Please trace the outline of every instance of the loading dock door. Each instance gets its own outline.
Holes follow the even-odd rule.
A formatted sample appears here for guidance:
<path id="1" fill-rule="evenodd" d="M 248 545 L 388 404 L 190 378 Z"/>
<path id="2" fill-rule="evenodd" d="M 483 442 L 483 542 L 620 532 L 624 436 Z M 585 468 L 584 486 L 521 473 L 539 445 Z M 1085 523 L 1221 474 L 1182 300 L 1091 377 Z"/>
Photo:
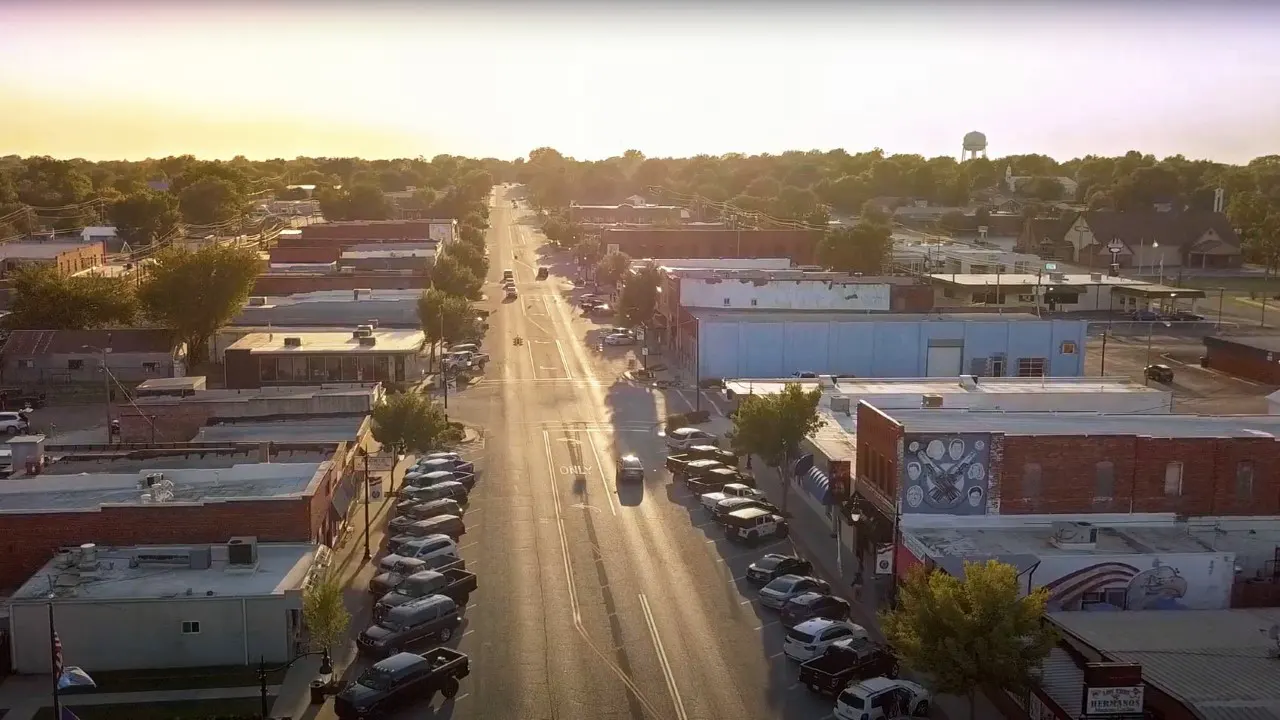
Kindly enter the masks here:
<path id="1" fill-rule="evenodd" d="M 963 346 L 938 346 L 930 345 L 927 352 L 926 377 L 956 377 L 962 374 Z"/>

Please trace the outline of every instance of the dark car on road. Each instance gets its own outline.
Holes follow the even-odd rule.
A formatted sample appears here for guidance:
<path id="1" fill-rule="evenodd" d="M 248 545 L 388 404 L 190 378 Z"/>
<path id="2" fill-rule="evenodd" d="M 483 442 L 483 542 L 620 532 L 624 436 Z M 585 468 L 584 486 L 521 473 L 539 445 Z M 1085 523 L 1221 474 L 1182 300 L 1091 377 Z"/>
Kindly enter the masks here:
<path id="1" fill-rule="evenodd" d="M 815 618 L 822 618 L 834 620 L 848 620 L 850 616 L 850 606 L 848 602 L 831 594 L 816 592 L 807 592 L 787 600 L 780 612 L 780 621 L 783 626 L 789 628 Z"/>
<path id="2" fill-rule="evenodd" d="M 645 470 L 642 462 L 636 455 L 627 455 L 618 459 L 616 471 L 618 482 L 629 481 L 643 482 L 645 475 Z"/>
<path id="3" fill-rule="evenodd" d="M 357 641 L 358 648 L 361 652 L 385 657 L 395 654 L 406 648 L 432 641 L 441 643 L 448 642 L 462 621 L 461 614 L 455 600 L 443 595 L 431 595 L 389 609 L 377 623 L 361 632 Z"/>
<path id="4" fill-rule="evenodd" d="M 812 565 L 809 561 L 799 557 L 773 553 L 768 553 L 747 567 L 746 579 L 750 582 L 757 585 L 764 585 L 783 575 L 796 575 L 803 576 L 810 575 L 813 570 Z"/>
<path id="5" fill-rule="evenodd" d="M 1168 366 L 1162 364 L 1148 365 L 1144 370 L 1144 375 L 1145 379 L 1155 382 L 1165 384 L 1173 384 L 1174 376 L 1173 370 Z"/>
<path id="6" fill-rule="evenodd" d="M 469 659 L 465 654 L 442 646 L 422 654 L 400 653 L 385 658 L 364 671 L 355 682 L 348 685 L 335 697 L 335 713 L 343 720 L 358 718 L 376 718 L 403 707 L 420 702 L 429 705 L 438 691 L 446 698 L 453 698 L 460 689 L 459 681 L 469 675 Z"/>

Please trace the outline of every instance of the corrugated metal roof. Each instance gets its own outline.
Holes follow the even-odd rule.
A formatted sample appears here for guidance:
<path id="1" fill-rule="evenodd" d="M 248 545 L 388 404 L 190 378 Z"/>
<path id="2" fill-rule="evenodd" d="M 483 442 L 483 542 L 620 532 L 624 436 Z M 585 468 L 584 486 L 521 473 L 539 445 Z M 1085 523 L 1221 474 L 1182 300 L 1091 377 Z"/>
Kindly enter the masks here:
<path id="1" fill-rule="evenodd" d="M 1197 710 L 1207 720 L 1280 720 L 1280 660 L 1270 656 L 1277 643 L 1269 638 L 1270 628 L 1280 623 L 1280 608 L 1201 611 L 1073 612 L 1050 613 L 1049 617 L 1067 634 L 1073 635 L 1115 661 L 1141 663 L 1146 682 Z"/>

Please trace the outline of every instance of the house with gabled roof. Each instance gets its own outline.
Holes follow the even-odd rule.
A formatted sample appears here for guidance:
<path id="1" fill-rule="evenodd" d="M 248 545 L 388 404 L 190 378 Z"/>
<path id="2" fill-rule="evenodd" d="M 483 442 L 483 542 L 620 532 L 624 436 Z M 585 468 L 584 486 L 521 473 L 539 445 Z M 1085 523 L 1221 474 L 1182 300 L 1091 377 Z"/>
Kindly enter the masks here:
<path id="1" fill-rule="evenodd" d="M 1243 258 L 1239 238 L 1225 214 L 1205 211 L 1106 211 L 1075 212 L 1058 220 L 1034 219 L 1018 242 L 1022 250 L 1094 268 L 1104 268 L 1115 262 L 1122 267 L 1155 274 L 1158 269 L 1217 269 L 1240 267 Z"/>

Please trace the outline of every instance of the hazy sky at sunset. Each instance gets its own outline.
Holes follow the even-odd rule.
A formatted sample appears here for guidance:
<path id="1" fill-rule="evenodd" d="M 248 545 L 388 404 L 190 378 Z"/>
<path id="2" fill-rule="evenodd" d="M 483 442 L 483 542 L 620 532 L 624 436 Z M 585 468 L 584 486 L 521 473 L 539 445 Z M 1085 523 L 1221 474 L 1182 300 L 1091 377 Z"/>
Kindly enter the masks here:
<path id="1" fill-rule="evenodd" d="M 380 157 L 449 154 L 514 157 L 546 144 L 579 158 L 604 158 L 634 147 L 652 156 L 842 147 L 956 156 L 965 131 L 985 131 L 993 155 L 1039 151 L 1062 159 L 1085 154 L 1118 154 L 1130 149 L 1239 162 L 1280 149 L 1280 15 L 1256 2 L 1198 11 L 1192 3 L 1067 3 L 1009 15 L 1016 2 L 948 6 L 906 3 L 891 13 L 876 3 L 855 12 L 797 2 L 723 2 L 695 6 L 580 2 L 572 5 L 324 2 L 170 4 L 0 0 L 0 152 L 104 159 L 191 153 L 204 157 L 322 155 Z"/>

